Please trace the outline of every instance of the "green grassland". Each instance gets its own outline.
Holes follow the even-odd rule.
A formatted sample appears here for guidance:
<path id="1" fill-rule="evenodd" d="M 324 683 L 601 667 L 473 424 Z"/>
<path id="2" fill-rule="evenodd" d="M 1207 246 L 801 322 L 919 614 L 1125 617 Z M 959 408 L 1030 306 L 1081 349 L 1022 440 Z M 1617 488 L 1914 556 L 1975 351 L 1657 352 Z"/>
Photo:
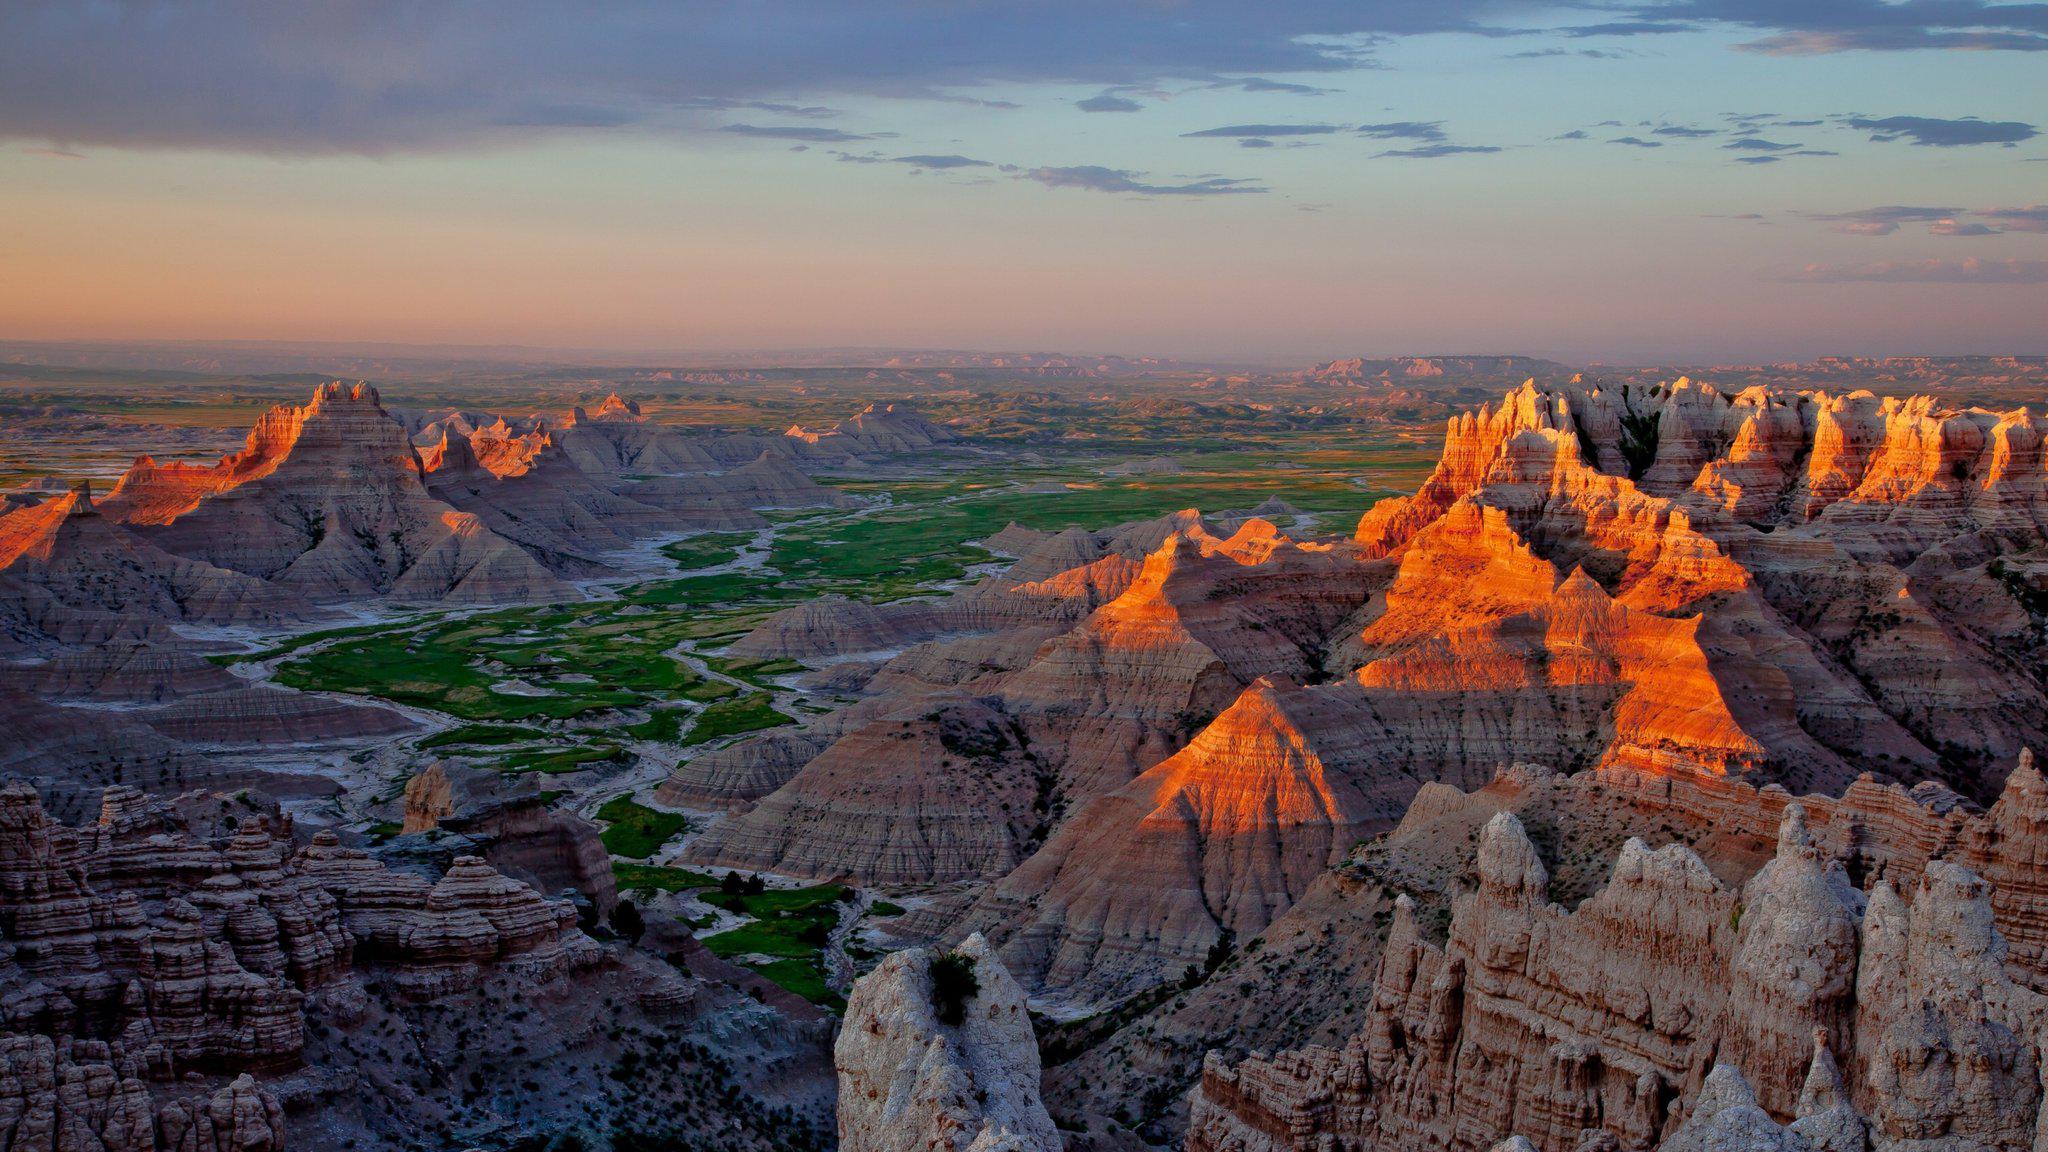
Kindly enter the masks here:
<path id="1" fill-rule="evenodd" d="M 620 892 L 659 891 L 669 893 L 693 890 L 718 888 L 720 881 L 718 877 L 684 868 L 636 864 L 614 860 L 613 868 L 616 885 Z"/>
<path id="2" fill-rule="evenodd" d="M 1386 432 L 1369 443 L 1323 435 L 1244 440 L 1106 437 L 1007 468 L 937 462 L 938 475 L 843 479 L 837 485 L 871 502 L 862 512 L 788 511 L 770 517 L 778 525 L 764 567 L 701 575 L 687 570 L 728 562 L 752 533 L 708 533 L 674 541 L 663 549 L 685 574 L 627 586 L 616 600 L 502 610 L 337 629 L 290 638 L 264 652 L 225 660 L 277 659 L 276 680 L 290 687 L 373 696 L 446 714 L 464 723 L 420 743 L 511 771 L 570 772 L 618 759 L 620 738 L 690 748 L 794 722 L 775 706 L 775 678 L 800 670 L 793 662 L 742 661 L 715 656 L 716 649 L 782 606 L 830 592 L 876 601 L 933 593 L 995 558 L 975 544 L 1013 522 L 1048 531 L 1074 526 L 1096 529 L 1188 508 L 1247 508 L 1274 496 L 1308 513 L 1334 513 L 1340 532 L 1374 495 L 1355 480 L 1369 472 L 1374 484 L 1408 488 L 1429 467 L 1428 447 Z M 1181 462 L 1178 471 L 1113 477 L 1110 467 L 1140 455 L 1168 455 Z M 675 655 L 680 650 L 695 653 L 716 676 L 702 675 Z"/>
<path id="3" fill-rule="evenodd" d="M 684 570 L 707 568 L 724 564 L 738 558 L 740 548 L 753 539 L 752 533 L 710 533 L 691 537 L 664 545 L 660 551 Z"/>
<path id="4" fill-rule="evenodd" d="M 772 707 L 772 698 L 764 694 L 751 694 L 711 704 L 698 713 L 695 723 L 680 741 L 687 748 L 732 735 L 772 728 L 793 723 L 791 718 Z"/>
<path id="5" fill-rule="evenodd" d="M 698 675 L 667 653 L 702 629 L 702 619 L 656 615 L 622 618 L 617 602 L 596 602 L 541 609 L 517 609 L 485 613 L 418 627 L 400 627 L 365 634 L 352 630 L 318 648 L 289 656 L 278 668 L 277 681 L 292 687 L 370 695 L 435 710 L 472 722 L 555 721 L 680 701 L 708 702 L 736 694 L 731 685 Z M 488 742 L 480 730 L 471 728 L 441 735 L 442 743 Z M 539 694 L 500 692 L 492 686 L 516 679 Z"/>
<path id="6" fill-rule="evenodd" d="M 607 824 L 601 836 L 602 843 L 612 855 L 636 859 L 645 859 L 661 848 L 667 841 L 688 827 L 688 819 L 680 814 L 659 811 L 637 803 L 629 796 L 620 796 L 609 801 L 597 810 L 596 817 Z"/>
<path id="7" fill-rule="evenodd" d="M 747 896 L 712 891 L 699 897 L 708 903 L 751 919 L 744 925 L 703 938 L 704 945 L 716 955 L 729 960 L 754 954 L 771 958 L 771 962 L 754 965 L 755 972 L 800 996 L 836 1010 L 844 1003 L 826 984 L 823 963 L 824 945 L 850 905 L 851 891 L 843 885 L 825 884 L 797 889 L 774 889 Z"/>

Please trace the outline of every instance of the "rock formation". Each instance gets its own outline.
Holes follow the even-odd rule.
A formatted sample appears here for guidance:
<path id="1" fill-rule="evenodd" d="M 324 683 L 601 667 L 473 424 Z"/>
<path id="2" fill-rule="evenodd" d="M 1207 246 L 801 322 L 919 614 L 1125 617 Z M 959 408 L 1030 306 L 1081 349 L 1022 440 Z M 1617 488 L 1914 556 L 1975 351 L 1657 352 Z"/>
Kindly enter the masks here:
<path id="1" fill-rule="evenodd" d="M 853 986 L 835 1052 L 839 1083 L 839 1147 L 845 1152 L 1058 1152 L 1063 1144 L 1039 1096 L 1040 1060 L 1022 992 L 982 940 L 974 936 L 943 958 L 921 948 L 895 952 Z M 935 978 L 935 963 L 966 971 L 970 983 Z M 958 1003 L 944 1003 L 949 990 Z"/>
<path id="2" fill-rule="evenodd" d="M 515 776 L 436 761 L 409 780 L 404 791 L 403 835 L 440 832 L 431 842 L 432 855 L 452 860 L 459 855 L 480 855 L 499 872 L 528 883 L 545 894 L 573 891 L 590 904 L 593 915 L 602 918 L 616 903 L 616 887 L 609 855 L 602 845 L 599 826 L 574 812 L 551 807 L 531 775 Z"/>
<path id="3" fill-rule="evenodd" d="M 2048 492 L 2034 416 L 1756 389 L 1730 396 L 1693 382 L 1608 389 L 1577 380 L 1515 388 L 1499 405 L 1451 420 L 1438 468 L 1413 496 L 1375 506 L 1349 542 L 1296 542 L 1256 518 L 1224 531 L 1192 511 L 1099 533 L 1006 528 L 989 545 L 1016 558 L 1007 571 L 941 599 L 873 605 L 827 600 L 782 611 L 734 646 L 750 656 L 877 661 L 858 702 L 805 737 L 762 738 L 677 772 L 668 792 L 740 808 L 690 848 L 699 862 L 877 882 L 970 884 L 920 926 L 948 940 L 983 931 L 1033 993 L 1080 1009 L 1171 981 L 1228 935 L 1243 939 L 1278 918 L 1349 842 L 1392 827 L 1418 789 L 1432 781 L 1473 789 L 1516 761 L 1595 771 L 1645 795 L 1669 782 L 1674 804 L 1705 805 L 1774 785 L 1823 797 L 1932 778 L 1960 797 L 1990 802 L 2024 745 L 2043 738 L 2048 697 L 2009 652 L 2040 653 L 2044 626 L 2005 569 L 2048 538 Z M 934 718 L 971 707 L 1012 748 L 951 773 Z"/>
<path id="4" fill-rule="evenodd" d="M 462 858 L 437 882 L 388 869 L 323 832 L 294 852 L 289 819 L 240 802 L 214 803 L 197 794 L 168 805 L 127 787 L 107 790 L 97 823 L 75 829 L 49 822 L 32 790 L 18 783 L 0 789 L 0 934 L 0 1125 L 16 1146 L 33 1147 L 56 1132 L 56 1147 L 84 1147 L 87 1135 L 111 1148 L 258 1149 L 282 1147 L 284 1126 L 278 1098 L 247 1075 L 292 1070 L 306 1046 L 309 1002 L 345 1002 L 363 996 L 356 967 L 366 964 L 405 996 L 442 997 L 475 983 L 486 970 L 516 971 L 533 985 L 605 962 L 604 952 L 577 931 L 572 909 L 494 872 L 479 859 Z M 172 1082 L 218 1075 L 223 1086 L 189 1100 Z"/>
<path id="5" fill-rule="evenodd" d="M 103 504 L 104 512 L 166 550 L 266 580 L 317 601 L 383 595 L 406 599 L 478 602 L 573 598 L 573 593 L 528 554 L 488 528 L 481 519 L 438 500 L 426 489 L 424 468 L 403 426 L 384 410 L 374 388 L 328 384 L 306 406 L 272 408 L 251 432 L 245 450 L 208 467 L 138 460 Z"/>
<path id="6" fill-rule="evenodd" d="M 893 454 L 926 450 L 953 440 L 952 434 L 903 404 L 886 403 L 872 405 L 830 429 L 820 432 L 793 426 L 786 431 L 785 437 L 806 451 L 826 458 Z"/>
<path id="7" fill-rule="evenodd" d="M 1785 806 L 1775 857 L 1737 890 L 1724 885 L 1691 848 L 1625 843 L 1606 886 L 1573 911 L 1549 902 L 1550 875 L 1518 819 L 1496 814 L 1477 843 L 1477 889 L 1454 898 L 1447 942 L 1430 943 L 1405 896 L 1390 929 L 1367 1025 L 1341 1048 L 1315 1047 L 1233 1063 L 1212 1058 L 1191 1103 L 1188 1148 L 1310 1149 L 1334 1138 L 1345 1147 L 1483 1149 L 1512 1134 L 1555 1152 L 1579 1148 L 1594 1131 L 1624 1148 L 1864 1149 L 1929 1147 L 2031 1148 L 2039 1114 L 2043 1001 L 1998 932 L 1990 885 L 1956 862 L 1936 858 L 1903 893 L 1886 877 L 1860 892 L 1812 834 L 1801 806 Z"/>
<path id="8" fill-rule="evenodd" d="M 62 496 L 0 516 L 0 580 L 40 592 L 64 610 L 134 622 L 163 621 L 220 624 L 284 621 L 303 614 L 307 606 L 284 589 L 204 561 L 171 554 L 97 511 L 89 487 L 82 486 Z M 50 640 L 66 640 L 60 627 Z"/>

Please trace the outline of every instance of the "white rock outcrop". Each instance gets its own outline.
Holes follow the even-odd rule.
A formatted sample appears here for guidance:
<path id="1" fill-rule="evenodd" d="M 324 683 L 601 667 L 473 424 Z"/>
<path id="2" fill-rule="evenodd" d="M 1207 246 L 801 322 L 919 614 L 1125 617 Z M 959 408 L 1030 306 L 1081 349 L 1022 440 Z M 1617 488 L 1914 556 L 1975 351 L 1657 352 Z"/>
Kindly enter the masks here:
<path id="1" fill-rule="evenodd" d="M 895 953 L 853 986 L 835 1054 L 839 1088 L 838 1119 L 840 1152 L 1059 1152 L 1063 1143 L 1040 1098 L 1040 1060 L 1023 992 L 978 933 L 964 941 L 957 952 L 971 961 L 978 990 L 965 1000 L 959 1025 L 942 1022 L 933 992 L 933 952 L 917 948 Z"/>

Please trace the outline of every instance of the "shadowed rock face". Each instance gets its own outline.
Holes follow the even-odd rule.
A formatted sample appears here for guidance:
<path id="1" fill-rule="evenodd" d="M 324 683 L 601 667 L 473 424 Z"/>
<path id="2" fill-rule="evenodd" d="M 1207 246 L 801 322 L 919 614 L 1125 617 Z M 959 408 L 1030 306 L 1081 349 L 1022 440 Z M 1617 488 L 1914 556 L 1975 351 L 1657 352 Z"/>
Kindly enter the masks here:
<path id="1" fill-rule="evenodd" d="M 2039 958 L 2009 948 L 1999 926 L 2033 932 L 2041 899 L 2025 889 L 1996 900 L 1992 886 L 1959 859 L 2009 871 L 2031 850 L 2015 842 L 1984 852 L 2013 809 L 2037 807 L 2038 775 L 2029 762 L 2016 769 L 2000 811 L 1974 817 L 1937 805 L 1885 802 L 1874 784 L 1840 801 L 1815 800 L 1826 826 L 1812 826 L 1802 805 L 1782 804 L 1775 856 L 1738 888 L 1722 882 L 1690 848 L 1626 842 L 1605 886 L 1573 911 L 1548 902 L 1549 874 L 1519 820 L 1505 811 L 1493 816 L 1476 844 L 1476 889 L 1454 898 L 1447 941 L 1430 943 L 1405 896 L 1391 928 L 1365 1025 L 1342 1047 L 1313 1047 L 1236 1062 L 1212 1058 L 1190 1103 L 1189 1149 L 1425 1148 L 1480 1149 L 1514 1133 L 1541 1150 L 1579 1150 L 1595 1135 L 1622 1148 L 1901 1149 L 1931 1147 L 2031 1149 L 2039 1116 L 2044 1009 Z M 1885 859 L 1886 875 L 1858 890 L 1831 846 L 1854 843 Z M 1959 858 L 1912 861 L 1917 839 L 1947 824 L 1934 838 Z M 1609 785 L 1590 775 L 1557 784 L 1593 805 Z"/>
<path id="2" fill-rule="evenodd" d="M 488 972 L 516 972 L 533 987 L 606 962 L 602 949 L 576 931 L 574 911 L 470 858 L 460 858 L 438 882 L 394 872 L 320 833 L 305 850 L 292 851 L 289 819 L 240 810 L 244 818 L 233 835 L 195 833 L 187 812 L 126 787 L 107 790 L 97 823 L 74 829 L 49 822 L 31 788 L 15 783 L 0 790 L 0 934 L 0 1092 L 13 1138 L 33 1142 L 32 1132 L 70 1132 L 57 1146 L 138 1148 L 281 1149 L 284 1119 L 277 1098 L 246 1075 L 196 1098 L 166 1086 L 178 1076 L 291 1070 L 309 1042 L 305 1013 L 316 996 L 328 1010 L 364 996 L 357 965 L 368 965 L 404 995 L 430 999 L 471 987 Z M 210 803 L 196 793 L 178 802 L 197 813 Z"/>
<path id="3" fill-rule="evenodd" d="M 247 575 L 166 551 L 96 511 L 89 487 L 82 485 L 67 494 L 0 516 L 0 578 L 36 590 L 70 612 L 128 622 L 131 626 L 163 621 L 220 624 L 279 622 L 304 614 L 307 605 L 287 591 Z M 64 636 L 62 629 L 45 628 L 53 640 L 82 639 Z"/>

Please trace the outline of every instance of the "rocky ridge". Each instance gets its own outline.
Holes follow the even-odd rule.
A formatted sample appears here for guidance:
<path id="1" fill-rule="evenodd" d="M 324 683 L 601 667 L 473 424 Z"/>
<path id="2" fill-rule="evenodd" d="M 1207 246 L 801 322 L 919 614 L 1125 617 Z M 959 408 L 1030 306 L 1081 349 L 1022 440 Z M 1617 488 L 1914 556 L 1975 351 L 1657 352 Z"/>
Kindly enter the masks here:
<path id="1" fill-rule="evenodd" d="M 876 606 L 824 601 L 782 613 L 738 645 L 750 656 L 876 661 L 861 700 L 804 739 L 764 738 L 678 769 L 669 794 L 712 796 L 737 811 L 691 846 L 698 862 L 876 882 L 962 886 L 905 925 L 944 940 L 981 930 L 1035 997 L 1080 1010 L 1168 983 L 1227 938 L 1247 939 L 1283 913 L 1348 842 L 1391 828 L 1425 783 L 1481 787 L 1502 763 L 1539 762 L 1641 782 L 1687 781 L 1686 796 L 1771 785 L 1828 797 L 1873 782 L 1937 780 L 1964 798 L 1990 802 L 2022 747 L 2042 738 L 2048 699 L 2034 673 L 2044 632 L 2021 567 L 2048 536 L 2039 420 L 2025 411 L 1951 410 L 1934 403 L 1753 389 L 1731 396 L 1688 380 L 1642 389 L 1563 380 L 1513 389 L 1501 403 L 1451 420 L 1438 468 L 1413 496 L 1376 505 L 1348 541 L 1295 541 L 1254 520 L 1225 535 L 1191 513 L 1103 533 L 1005 531 L 991 544 L 1018 558 L 1008 571 L 943 599 Z M 960 747 L 974 748 L 972 796 L 958 795 Z"/>
<path id="2" fill-rule="evenodd" d="M 2000 926 L 2030 932 L 2039 897 L 2019 890 L 2002 899 L 1962 859 L 2013 868 L 2015 842 L 1912 863 L 1912 830 L 1877 820 L 1919 807 L 1929 825 L 1951 817 L 1997 826 L 2021 810 L 2040 812 L 2038 772 L 2028 763 L 2014 770 L 2003 814 L 1969 818 L 1939 804 L 1819 801 L 1833 827 L 1816 833 L 1801 803 L 1782 803 L 1775 855 L 1736 887 L 1725 883 L 1691 847 L 1623 843 L 1605 885 L 1572 911 L 1549 901 L 1551 876 L 1520 821 L 1504 810 L 1487 822 L 1476 849 L 1477 889 L 1452 898 L 1447 941 L 1431 943 L 1408 896 L 1398 902 L 1364 1026 L 1344 1045 L 1208 1062 L 1189 1111 L 1188 1148 L 1314 1148 L 1333 1138 L 1353 1148 L 1485 1148 L 1513 1134 L 1541 1149 L 1722 1147 L 1740 1131 L 1769 1148 L 1964 1147 L 2032 1147 L 2042 1043 L 2039 956 L 2009 947 Z M 1828 841 L 1903 851 L 1855 883 Z M 1590 777 L 1560 785 L 1583 791 L 1598 784 Z"/>
<path id="3" fill-rule="evenodd" d="M 298 847 L 290 819 L 243 802 L 194 793 L 167 804 L 125 787 L 107 790 L 97 822 L 74 829 L 49 821 L 32 791 L 19 783 L 0 789 L 0 926 L 0 1050 L 12 1075 L 0 1079 L 8 1132 L 35 1147 L 33 1132 L 69 1133 L 57 1146 L 119 1149 L 282 1148 L 286 1097 L 308 1117 L 289 1126 L 321 1125 L 316 1085 L 350 1070 L 328 1066 L 297 1072 L 309 1046 L 332 1025 L 348 1025 L 390 995 L 400 1004 L 442 1001 L 509 978 L 533 995 L 574 974 L 618 985 L 621 958 L 579 932 L 573 907 L 499 874 L 478 858 L 459 857 L 438 880 L 390 869 L 323 830 Z M 221 1086 L 194 1099 L 181 1082 L 217 1077 Z M 669 999 L 687 999 L 687 990 L 667 976 Z"/>

